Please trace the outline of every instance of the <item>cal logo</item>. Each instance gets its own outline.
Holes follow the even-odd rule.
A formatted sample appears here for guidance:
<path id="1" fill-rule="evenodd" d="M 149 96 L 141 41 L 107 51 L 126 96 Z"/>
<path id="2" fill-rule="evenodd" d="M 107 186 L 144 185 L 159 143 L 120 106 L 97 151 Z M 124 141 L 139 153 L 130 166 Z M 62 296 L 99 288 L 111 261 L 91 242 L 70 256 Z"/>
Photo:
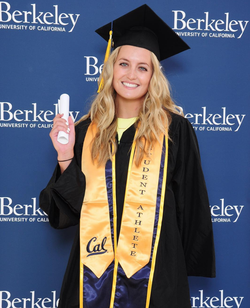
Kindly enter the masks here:
<path id="1" fill-rule="evenodd" d="M 93 237 L 88 243 L 86 249 L 88 253 L 87 257 L 95 255 L 103 254 L 107 252 L 106 248 L 105 250 L 105 246 L 107 239 L 107 237 L 104 237 L 101 243 L 96 243 L 97 241 L 97 237 Z"/>

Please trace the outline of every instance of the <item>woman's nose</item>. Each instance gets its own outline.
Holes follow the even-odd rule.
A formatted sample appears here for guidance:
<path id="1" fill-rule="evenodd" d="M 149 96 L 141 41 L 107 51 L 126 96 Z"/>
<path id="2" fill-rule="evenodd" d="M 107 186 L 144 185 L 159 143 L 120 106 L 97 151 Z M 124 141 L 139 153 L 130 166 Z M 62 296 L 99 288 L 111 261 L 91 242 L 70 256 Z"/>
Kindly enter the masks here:
<path id="1" fill-rule="evenodd" d="M 132 79 L 136 79 L 136 70 L 134 68 L 130 68 L 128 72 L 127 73 L 128 78 L 132 80 Z"/>

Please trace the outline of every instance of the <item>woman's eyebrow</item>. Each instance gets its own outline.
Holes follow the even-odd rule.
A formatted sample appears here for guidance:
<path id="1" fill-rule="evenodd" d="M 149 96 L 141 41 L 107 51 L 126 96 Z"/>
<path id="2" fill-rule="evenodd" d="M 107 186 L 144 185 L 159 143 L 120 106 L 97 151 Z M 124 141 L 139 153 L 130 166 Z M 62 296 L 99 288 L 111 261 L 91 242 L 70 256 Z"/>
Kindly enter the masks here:
<path id="1" fill-rule="evenodd" d="M 128 59 L 124 58 L 119 58 L 118 61 L 123 61 L 130 62 Z M 139 62 L 138 65 L 145 65 L 150 66 L 148 63 L 144 62 Z"/>

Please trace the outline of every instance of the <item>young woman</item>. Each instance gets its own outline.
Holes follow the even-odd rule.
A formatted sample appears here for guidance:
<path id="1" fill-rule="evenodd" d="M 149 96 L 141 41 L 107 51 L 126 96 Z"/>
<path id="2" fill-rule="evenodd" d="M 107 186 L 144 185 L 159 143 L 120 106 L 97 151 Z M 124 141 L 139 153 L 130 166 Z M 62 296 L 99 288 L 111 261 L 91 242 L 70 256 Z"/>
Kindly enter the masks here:
<path id="1" fill-rule="evenodd" d="M 69 226 L 79 224 L 79 228 L 73 245 L 60 296 L 60 307 L 129 307 L 133 308 L 152 307 L 190 308 L 190 302 L 187 275 L 193 275 L 211 277 L 215 276 L 213 241 L 213 235 L 207 193 L 201 166 L 197 141 L 191 125 L 180 113 L 179 109 L 173 102 L 170 96 L 168 83 L 161 70 L 157 54 L 146 45 L 126 41 L 114 50 L 104 67 L 102 75 L 104 87 L 94 100 L 88 114 L 75 127 L 71 118 L 66 122 L 60 114 L 55 117 L 50 136 L 58 155 L 58 165 L 47 187 L 40 194 L 40 207 L 48 213 L 51 225 L 56 228 L 65 228 Z M 57 136 L 59 131 L 69 132 L 69 143 L 65 145 L 58 143 Z"/>

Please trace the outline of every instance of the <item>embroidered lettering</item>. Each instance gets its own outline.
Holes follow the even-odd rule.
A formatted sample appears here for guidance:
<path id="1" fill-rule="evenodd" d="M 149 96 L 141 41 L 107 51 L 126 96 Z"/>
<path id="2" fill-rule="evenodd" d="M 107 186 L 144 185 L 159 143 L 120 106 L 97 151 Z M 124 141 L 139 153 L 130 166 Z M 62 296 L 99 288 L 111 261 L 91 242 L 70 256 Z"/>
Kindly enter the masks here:
<path id="1" fill-rule="evenodd" d="M 139 218 L 141 217 L 142 214 L 143 216 L 143 213 L 138 212 L 136 213 Z"/>
<path id="2" fill-rule="evenodd" d="M 130 251 L 130 256 L 132 256 L 136 257 L 136 250 L 139 243 L 139 239 L 139 236 L 135 234 L 139 234 L 140 232 L 137 226 L 136 228 L 135 226 L 134 231 L 134 232 L 132 240 L 133 242 L 131 243 L 132 245 L 132 249 L 136 249 Z M 137 225 L 141 226 L 142 224 L 142 220 L 137 220 L 136 218 L 135 223 L 135 225 Z M 141 217 L 143 214 L 143 212 L 135 212 L 135 214 L 137 217 Z M 141 204 L 138 208 L 137 206 L 137 210 L 144 211 L 144 209 Z M 138 243 L 133 243 L 136 242 L 138 242 Z"/>
<path id="3" fill-rule="evenodd" d="M 98 244 L 94 245 L 92 244 L 97 241 L 97 237 L 93 237 L 88 243 L 86 249 L 89 254 L 88 253 L 87 257 L 94 255 L 103 254 L 107 252 L 107 251 L 104 246 L 105 246 L 107 239 L 107 237 L 104 237 L 101 243 L 102 244 Z"/>
<path id="4" fill-rule="evenodd" d="M 144 167 L 143 165 L 141 171 L 142 171 L 141 175 L 141 179 L 144 181 L 140 181 L 140 187 L 142 187 L 146 188 L 148 183 L 148 176 L 147 174 L 143 174 L 148 172 L 151 170 L 147 167 L 144 166 L 146 165 L 150 165 L 151 161 L 152 160 L 145 160 L 143 161 Z M 141 195 L 145 195 L 147 191 L 145 190 L 147 189 L 139 189 L 140 196 Z"/>

